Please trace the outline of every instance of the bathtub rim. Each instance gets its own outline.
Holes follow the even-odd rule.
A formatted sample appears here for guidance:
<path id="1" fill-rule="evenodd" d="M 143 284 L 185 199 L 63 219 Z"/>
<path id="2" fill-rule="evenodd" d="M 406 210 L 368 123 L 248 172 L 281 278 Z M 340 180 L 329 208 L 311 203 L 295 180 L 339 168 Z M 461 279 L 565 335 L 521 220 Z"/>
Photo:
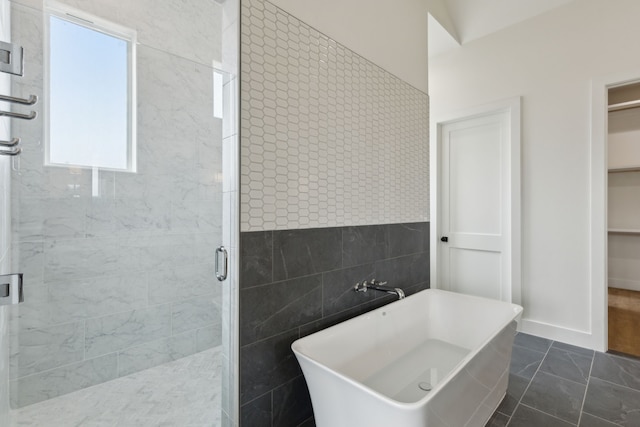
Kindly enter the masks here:
<path id="1" fill-rule="evenodd" d="M 402 300 L 395 301 L 337 324 L 296 340 L 291 344 L 291 348 L 295 355 L 302 369 L 301 358 L 324 371 L 345 381 L 351 385 L 372 396 L 385 401 L 396 408 L 408 410 L 415 410 L 424 406 L 448 383 L 484 348 L 504 330 L 513 321 L 519 322 L 523 311 L 523 307 L 513 303 L 438 289 L 429 288 L 416 293 Z M 313 358 L 297 349 L 302 341 L 314 335 L 336 328 L 344 324 L 353 322 L 363 316 L 374 315 L 385 310 L 391 304 L 401 304 L 406 300 L 423 293 L 442 294 L 454 294 L 458 297 L 483 301 L 499 302 L 511 307 L 513 314 L 508 320 L 501 322 L 499 327 L 477 346 L 468 353 L 427 395 L 415 402 L 401 402 L 383 394 L 340 372 L 330 368 Z M 306 375 L 304 381 L 308 381 Z"/>

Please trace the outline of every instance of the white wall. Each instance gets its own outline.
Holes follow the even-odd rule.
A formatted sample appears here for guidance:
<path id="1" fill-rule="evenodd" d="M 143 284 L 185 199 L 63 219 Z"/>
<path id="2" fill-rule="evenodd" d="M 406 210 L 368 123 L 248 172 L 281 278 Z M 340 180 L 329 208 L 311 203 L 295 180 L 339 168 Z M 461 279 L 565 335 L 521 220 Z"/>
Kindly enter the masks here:
<path id="1" fill-rule="evenodd" d="M 422 0 L 426 2 L 429 15 L 436 20 L 441 27 L 454 39 L 455 43 L 459 44 L 459 36 L 456 25 L 454 23 L 449 10 L 449 2 L 446 0 Z M 432 35 L 431 30 L 429 36 L 430 38 Z"/>
<path id="2" fill-rule="evenodd" d="M 433 126 L 438 116 L 513 96 L 523 96 L 522 122 L 523 280 L 524 330 L 579 345 L 596 346 L 592 331 L 603 325 L 591 325 L 590 246 L 590 142 L 591 80 L 596 77 L 637 70 L 640 76 L 640 55 L 635 54 L 640 34 L 637 18 L 640 14 L 640 3 L 636 0 L 576 0 L 557 9 L 465 45 L 459 50 L 431 59 L 429 80 Z"/>
<path id="3" fill-rule="evenodd" d="M 404 0 L 400 1 L 370 0 L 322 0 L 271 0 L 272 3 L 388 71 L 427 93 L 427 6 L 425 0 Z M 438 17 L 444 14 L 439 12 Z"/>
<path id="4" fill-rule="evenodd" d="M 572 0 L 482 0 L 447 0 L 446 3 L 450 17 L 456 23 L 460 42 L 465 43 L 479 38 L 497 30 L 502 29 L 541 13 L 572 1 Z"/>

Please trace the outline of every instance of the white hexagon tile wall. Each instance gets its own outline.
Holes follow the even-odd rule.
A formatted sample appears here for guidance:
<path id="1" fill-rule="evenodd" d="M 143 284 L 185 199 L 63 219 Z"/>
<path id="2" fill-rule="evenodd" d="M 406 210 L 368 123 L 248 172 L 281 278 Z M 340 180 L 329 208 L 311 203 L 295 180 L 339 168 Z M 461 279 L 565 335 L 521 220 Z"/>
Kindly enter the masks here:
<path id="1" fill-rule="evenodd" d="M 242 8 L 241 77 L 241 231 L 256 231 L 429 221 L 428 95 L 400 79 L 264 0 L 248 0 Z"/>

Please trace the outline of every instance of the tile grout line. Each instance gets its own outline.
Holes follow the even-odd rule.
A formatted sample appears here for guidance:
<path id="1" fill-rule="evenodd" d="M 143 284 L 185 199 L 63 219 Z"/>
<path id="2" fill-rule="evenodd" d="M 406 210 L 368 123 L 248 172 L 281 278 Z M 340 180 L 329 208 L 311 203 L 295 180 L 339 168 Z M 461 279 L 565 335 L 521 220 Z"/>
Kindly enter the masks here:
<path id="1" fill-rule="evenodd" d="M 539 365 L 535 372 L 530 379 L 528 384 L 515 407 L 513 413 L 512 413 L 506 426 L 507 427 L 510 425 L 514 415 L 521 404 L 522 400 L 528 391 L 533 380 L 539 371 L 551 348 L 554 341 L 549 342 L 549 346 L 544 354 L 544 356 L 541 360 Z"/>
<path id="2" fill-rule="evenodd" d="M 552 377 L 560 379 L 564 381 L 567 381 L 574 384 L 579 385 L 586 386 L 586 383 L 581 383 L 577 381 L 563 377 L 559 375 L 549 372 L 542 370 L 541 372 Z"/>
<path id="3" fill-rule="evenodd" d="M 597 377 L 592 377 L 598 380 L 617 387 L 623 388 L 630 391 L 635 392 L 640 392 L 640 389 L 638 389 L 621 384 L 610 381 L 611 380 L 604 379 Z"/>
<path id="4" fill-rule="evenodd" d="M 595 352 L 594 352 L 591 363 L 588 376 L 587 378 L 587 382 L 580 410 L 578 421 L 578 426 L 579 426 L 582 420 L 583 413 L 587 395 L 589 388 L 589 387 L 591 380 L 591 375 L 593 370 L 593 366 L 595 362 L 596 354 Z"/>
<path id="5" fill-rule="evenodd" d="M 596 416 L 590 413 L 586 413 L 590 416 L 599 420 L 601 420 L 616 427 L 623 427 L 622 425 L 613 422 L 598 416 Z"/>

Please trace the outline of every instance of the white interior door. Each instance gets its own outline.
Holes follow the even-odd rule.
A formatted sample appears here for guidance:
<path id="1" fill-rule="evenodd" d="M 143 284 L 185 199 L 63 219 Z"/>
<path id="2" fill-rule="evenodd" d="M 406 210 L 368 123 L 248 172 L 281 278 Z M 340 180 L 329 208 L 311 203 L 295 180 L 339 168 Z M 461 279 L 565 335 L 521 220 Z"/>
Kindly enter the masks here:
<path id="1" fill-rule="evenodd" d="M 511 144 L 510 111 L 501 111 L 494 113 L 446 123 L 440 127 L 441 153 L 441 178 L 440 229 L 438 283 L 442 288 L 457 292 L 497 299 L 511 301 L 511 249 L 510 228 L 511 181 L 510 172 Z"/>

